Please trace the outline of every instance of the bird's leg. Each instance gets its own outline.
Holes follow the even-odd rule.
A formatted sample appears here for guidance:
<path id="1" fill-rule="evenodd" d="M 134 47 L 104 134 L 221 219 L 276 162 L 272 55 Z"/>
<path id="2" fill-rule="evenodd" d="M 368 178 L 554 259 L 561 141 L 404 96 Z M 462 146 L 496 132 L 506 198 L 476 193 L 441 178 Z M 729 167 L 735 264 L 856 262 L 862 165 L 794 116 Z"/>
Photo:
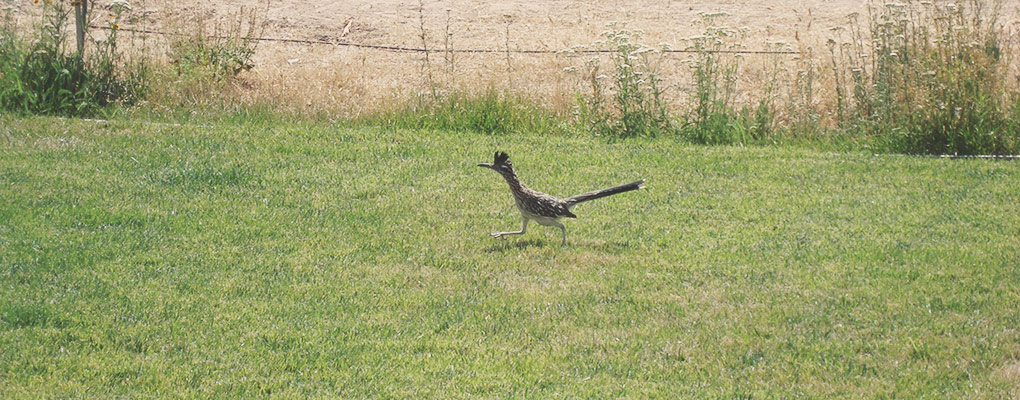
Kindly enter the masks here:
<path id="1" fill-rule="evenodd" d="M 528 223 L 528 218 L 522 218 L 523 221 L 521 230 L 517 231 L 507 232 L 500 232 L 489 234 L 495 238 L 499 238 L 508 235 L 519 235 L 525 233 Z"/>
<path id="2" fill-rule="evenodd" d="M 555 226 L 559 227 L 561 229 L 563 241 L 562 242 L 563 245 L 566 245 L 566 237 L 565 226 L 562 224 L 556 221 L 552 221 L 552 225 Z"/>

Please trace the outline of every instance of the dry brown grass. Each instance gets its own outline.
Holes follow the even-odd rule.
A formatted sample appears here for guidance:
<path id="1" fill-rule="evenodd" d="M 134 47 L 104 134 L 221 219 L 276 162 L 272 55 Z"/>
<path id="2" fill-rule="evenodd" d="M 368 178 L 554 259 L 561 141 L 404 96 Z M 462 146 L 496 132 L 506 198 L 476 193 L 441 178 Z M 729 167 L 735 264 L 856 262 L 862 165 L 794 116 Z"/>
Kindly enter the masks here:
<path id="1" fill-rule="evenodd" d="M 735 46 L 748 49 L 769 49 L 782 42 L 801 54 L 780 56 L 751 55 L 739 56 L 736 106 L 753 103 L 762 97 L 768 81 L 781 81 L 774 94 L 779 122 L 794 119 L 798 113 L 814 112 L 824 122 L 831 122 L 836 94 L 826 42 L 831 39 L 845 40 L 848 13 L 867 13 L 866 2 L 858 0 L 814 0 L 795 3 L 781 0 L 737 1 L 589 1 L 567 0 L 536 3 L 520 0 L 494 2 L 456 1 L 349 0 L 325 3 L 311 0 L 273 2 L 265 13 L 265 37 L 421 47 L 422 25 L 426 42 L 431 49 L 558 50 L 594 44 L 610 22 L 626 22 L 629 28 L 642 30 L 642 43 L 681 49 L 689 45 L 685 38 L 700 34 L 705 28 L 697 23 L 702 13 L 727 13 L 720 22 L 742 33 L 733 39 Z M 255 68 L 220 90 L 228 101 L 239 105 L 268 104 L 293 112 L 354 117 L 390 108 L 395 104 L 432 91 L 422 69 L 422 54 L 317 44 L 261 42 L 255 58 Z M 443 53 L 434 53 L 427 64 L 434 86 L 441 91 L 481 91 L 492 88 L 514 90 L 560 113 L 570 113 L 579 87 L 578 77 L 566 69 L 582 65 L 588 57 L 542 54 L 456 54 L 452 59 Z M 138 0 L 131 3 L 134 15 L 142 17 L 124 27 L 180 32 L 182 21 L 203 26 L 208 32 L 237 18 L 238 10 L 265 7 L 265 0 L 231 0 L 218 2 Z M 686 54 L 669 55 L 660 68 L 669 99 L 682 107 L 692 82 Z M 1020 4 L 1005 4 L 1001 24 L 1014 34 L 1010 38 L 1016 45 Z M 4 4 L 27 21 L 34 10 L 29 3 L 6 0 Z M 209 89 L 204 87 L 198 93 L 184 94 L 170 103 L 208 100 Z M 95 12 L 101 26 L 105 13 Z M 1012 60 L 1012 68 L 1018 71 L 1017 60 Z M 99 1 L 97 11 L 109 2 Z M 769 72 L 778 65 L 779 73 Z"/>

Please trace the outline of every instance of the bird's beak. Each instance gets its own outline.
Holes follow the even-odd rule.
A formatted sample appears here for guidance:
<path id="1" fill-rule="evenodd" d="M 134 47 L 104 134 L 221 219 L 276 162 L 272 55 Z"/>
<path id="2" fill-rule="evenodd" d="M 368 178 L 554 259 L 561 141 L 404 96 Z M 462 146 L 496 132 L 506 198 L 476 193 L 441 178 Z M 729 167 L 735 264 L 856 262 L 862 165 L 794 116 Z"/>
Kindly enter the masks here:
<path id="1" fill-rule="evenodd" d="M 480 163 L 476 166 L 489 168 L 491 169 L 493 168 L 493 164 L 487 163 Z"/>

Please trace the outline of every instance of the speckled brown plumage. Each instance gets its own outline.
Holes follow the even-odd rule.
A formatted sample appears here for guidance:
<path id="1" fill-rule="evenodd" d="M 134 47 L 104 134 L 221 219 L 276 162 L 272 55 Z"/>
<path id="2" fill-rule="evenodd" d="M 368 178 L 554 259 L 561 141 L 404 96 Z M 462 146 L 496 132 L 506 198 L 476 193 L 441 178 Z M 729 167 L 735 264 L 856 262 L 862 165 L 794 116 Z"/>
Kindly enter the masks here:
<path id="1" fill-rule="evenodd" d="M 533 220 L 542 225 L 559 227 L 563 234 L 563 243 L 566 243 L 565 234 L 565 226 L 558 222 L 558 218 L 577 218 L 570 210 L 579 203 L 642 188 L 644 179 L 626 184 L 576 195 L 563 199 L 528 188 L 520 180 L 516 174 L 507 154 L 502 152 L 496 152 L 493 164 L 481 163 L 477 166 L 489 168 L 499 173 L 509 185 L 517 206 L 522 215 L 523 223 L 521 230 L 512 232 L 498 232 L 490 235 L 494 237 L 503 237 L 507 235 L 523 234 L 526 230 L 529 220 Z"/>

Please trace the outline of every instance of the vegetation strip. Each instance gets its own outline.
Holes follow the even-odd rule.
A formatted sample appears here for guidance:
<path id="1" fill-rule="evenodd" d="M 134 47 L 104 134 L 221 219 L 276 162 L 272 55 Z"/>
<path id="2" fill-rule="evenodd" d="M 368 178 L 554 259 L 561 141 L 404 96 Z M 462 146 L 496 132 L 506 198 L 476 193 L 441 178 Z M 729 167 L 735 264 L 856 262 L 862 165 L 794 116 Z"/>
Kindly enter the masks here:
<path id="1" fill-rule="evenodd" d="M 489 85 L 466 82 L 448 24 L 441 45 L 429 44 L 421 1 L 419 5 L 419 48 L 391 46 L 395 50 L 418 51 L 421 56 L 399 61 L 419 79 L 403 79 L 379 93 L 363 82 L 385 78 L 387 69 L 372 67 L 371 57 L 343 61 L 343 68 L 316 68 L 322 79 L 295 79 L 273 72 L 281 63 L 251 74 L 260 37 L 265 38 L 265 14 L 249 10 L 230 18 L 229 26 L 208 36 L 195 20 L 168 21 L 166 43 L 149 44 L 147 35 L 124 35 L 119 39 L 118 21 L 145 19 L 124 2 L 112 2 L 108 35 L 91 36 L 81 52 L 68 46 L 68 8 L 65 2 L 42 2 L 42 19 L 30 29 L 20 29 L 6 11 L 0 34 L 0 109 L 16 113 L 104 118 L 124 106 L 177 115 L 230 110 L 242 115 L 260 107 L 351 124 L 503 134 L 526 131 L 553 134 L 588 133 L 593 140 L 665 137 L 702 145 L 812 143 L 819 148 L 915 154 L 1003 155 L 1020 154 L 1020 104 L 1015 35 L 999 22 L 1000 3 L 970 0 L 961 4 L 936 2 L 868 3 L 868 14 L 852 14 L 820 51 L 793 52 L 789 43 L 768 40 L 758 71 L 745 65 L 742 29 L 727 27 L 720 13 L 702 13 L 694 25 L 704 33 L 683 39 L 690 57 L 668 57 L 669 51 L 641 43 L 641 31 L 614 23 L 591 45 L 572 48 L 572 54 L 598 53 L 607 55 L 560 63 L 556 97 L 533 92 L 530 86 L 546 80 L 520 76 L 507 29 L 504 49 L 462 49 L 503 55 L 496 69 L 488 59 Z M 298 81 L 306 89 L 294 97 L 289 93 Z M 159 56 L 144 50 L 165 49 Z"/>

